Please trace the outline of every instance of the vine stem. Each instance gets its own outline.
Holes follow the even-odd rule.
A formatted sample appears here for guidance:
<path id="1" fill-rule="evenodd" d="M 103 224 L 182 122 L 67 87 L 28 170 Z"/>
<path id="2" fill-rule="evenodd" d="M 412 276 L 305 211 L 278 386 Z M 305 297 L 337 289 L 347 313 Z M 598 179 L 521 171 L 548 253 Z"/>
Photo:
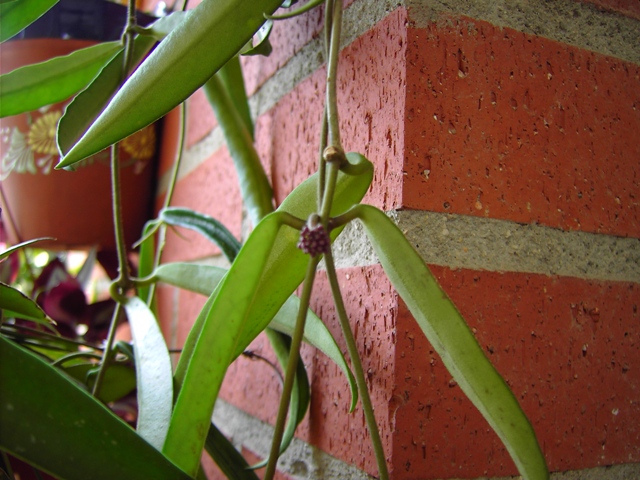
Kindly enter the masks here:
<path id="1" fill-rule="evenodd" d="M 284 432 L 287 415 L 292 391 L 294 384 L 300 354 L 300 350 L 306 321 L 307 310 L 309 305 L 317 266 L 320 260 L 320 256 L 310 258 L 307 269 L 300 298 L 300 305 L 291 342 L 289 356 L 281 398 L 278 411 L 277 418 L 268 461 L 264 476 L 264 480 L 272 480 L 275 474 L 277 462 L 280 451 L 280 446 Z"/>
<path id="2" fill-rule="evenodd" d="M 110 166 L 111 173 L 112 207 L 115 239 L 118 262 L 118 276 L 114 282 L 116 288 L 111 291 L 118 290 L 118 297 L 124 293 L 132 284 L 130 274 L 124 235 L 124 228 L 122 216 L 122 210 L 119 157 L 118 152 L 118 142 L 111 146 L 111 159 Z M 119 315 L 121 310 L 121 302 L 116 298 L 116 304 L 110 325 L 108 335 L 98 373 L 93 389 L 93 395 L 98 396 L 104 377 L 112 356 L 112 350 Z M 127 23 L 123 31 L 124 50 L 122 84 L 127 79 L 131 65 L 133 46 L 133 38 L 135 34 L 136 19 L 135 8 L 135 0 L 128 0 L 128 10 Z"/>
<path id="3" fill-rule="evenodd" d="M 101 362 L 92 391 L 92 395 L 95 397 L 99 396 L 100 391 L 108 365 L 112 356 L 112 349 L 115 337 L 118 320 L 123 305 L 119 302 L 116 302 L 114 312 L 111 321 L 107 338 L 105 345 Z"/>
<path id="4" fill-rule="evenodd" d="M 328 145 L 338 148 L 342 148 L 341 144 L 337 103 L 337 76 L 340 47 L 340 41 L 342 21 L 342 11 L 343 9 L 342 0 L 328 0 L 326 10 L 331 12 L 331 16 L 329 20 L 331 25 L 329 43 L 329 56 L 327 65 L 326 93 L 327 97 L 326 102 L 328 129 Z"/>
<path id="5" fill-rule="evenodd" d="M 353 370 L 361 401 L 362 406 L 369 431 L 376 459 L 379 475 L 381 480 L 386 480 L 389 478 L 384 450 L 382 443 L 366 381 L 356 342 L 351 329 L 338 282 L 334 263 L 331 250 L 325 254 L 325 262 L 326 270 L 337 314 L 352 364 Z"/>
<path id="6" fill-rule="evenodd" d="M 177 182 L 181 164 L 186 136 L 186 125 L 187 109 L 186 102 L 180 103 L 180 129 L 176 157 L 173 166 L 171 176 L 163 204 L 163 209 L 170 207 Z M 166 232 L 167 228 L 164 224 L 159 227 L 157 238 L 157 246 L 154 261 L 154 272 L 160 264 L 166 241 Z M 153 303 L 157 284 L 154 282 L 149 285 L 149 289 L 147 298 L 143 299 L 150 307 Z"/>

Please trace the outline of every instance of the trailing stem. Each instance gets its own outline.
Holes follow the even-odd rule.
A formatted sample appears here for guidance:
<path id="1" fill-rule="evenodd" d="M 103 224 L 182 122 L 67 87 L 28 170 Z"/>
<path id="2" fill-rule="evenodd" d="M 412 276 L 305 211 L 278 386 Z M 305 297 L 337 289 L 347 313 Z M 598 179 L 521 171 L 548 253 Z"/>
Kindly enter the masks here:
<path id="1" fill-rule="evenodd" d="M 131 281 L 127 256 L 127 249 L 125 243 L 122 211 L 119 156 L 118 154 L 118 142 L 111 146 L 111 176 L 112 202 L 114 229 L 118 264 L 118 278 L 114 281 L 115 287 L 111 291 L 117 291 L 118 296 L 123 295 L 131 285 Z M 133 38 L 135 34 L 136 19 L 135 8 L 135 0 L 129 0 L 127 22 L 123 32 L 124 50 L 122 84 L 126 80 L 131 66 L 133 49 Z M 109 364 L 112 355 L 111 351 L 121 307 L 120 301 L 116 297 L 116 306 L 112 317 L 108 336 L 98 374 L 93 389 L 93 396 L 97 395 L 100 390 L 104 376 Z"/>
<path id="2" fill-rule="evenodd" d="M 319 164 L 318 206 L 320 221 L 326 230 L 331 222 L 330 215 L 338 172 L 348 162 L 341 144 L 337 103 L 337 77 L 343 5 L 341 0 L 326 0 L 325 39 L 328 53 L 325 108 L 323 116 L 321 136 L 321 156 Z M 366 420 L 370 433 L 380 478 L 387 479 L 388 474 L 384 452 L 356 343 L 351 330 L 337 280 L 332 254 L 330 247 L 325 255 L 327 271 L 338 316 L 352 362 Z M 299 352 L 306 315 L 319 256 L 314 256 L 309 262 L 307 274 L 304 281 L 301 302 L 290 352 L 290 356 L 267 467 L 264 479 L 271 480 L 274 476 L 287 414 L 292 387 L 299 358 Z"/>
<path id="3" fill-rule="evenodd" d="M 298 364 L 306 317 L 311 295 L 317 266 L 320 260 L 320 256 L 310 258 L 303 284 L 303 289 L 300 299 L 300 306 L 297 317 L 295 329 L 291 341 L 289 357 L 278 413 L 267 466 L 264 477 L 265 480 L 272 480 L 275 474 L 277 462 L 279 456 L 281 443 L 284 431 L 289 404 L 294 383 Z"/>
<path id="4" fill-rule="evenodd" d="M 327 275 L 331 289 L 337 314 L 347 347 L 361 400 L 362 406 L 369 431 L 376 459 L 379 475 L 381 480 L 389 479 L 383 445 L 380 436 L 362 365 L 356 343 L 351 329 L 339 286 L 331 250 L 325 256 L 325 260 Z"/>

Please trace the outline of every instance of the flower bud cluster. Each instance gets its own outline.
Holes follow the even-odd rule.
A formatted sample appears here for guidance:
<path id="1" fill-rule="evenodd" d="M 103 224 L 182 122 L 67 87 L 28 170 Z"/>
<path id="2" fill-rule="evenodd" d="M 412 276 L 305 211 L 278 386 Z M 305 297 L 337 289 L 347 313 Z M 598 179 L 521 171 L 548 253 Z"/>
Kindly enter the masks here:
<path id="1" fill-rule="evenodd" d="M 313 222 L 308 222 L 302 229 L 300 233 L 300 238 L 298 242 L 297 247 L 305 253 L 314 256 L 320 255 L 326 253 L 330 246 L 330 237 L 321 223 L 309 225 Z"/>

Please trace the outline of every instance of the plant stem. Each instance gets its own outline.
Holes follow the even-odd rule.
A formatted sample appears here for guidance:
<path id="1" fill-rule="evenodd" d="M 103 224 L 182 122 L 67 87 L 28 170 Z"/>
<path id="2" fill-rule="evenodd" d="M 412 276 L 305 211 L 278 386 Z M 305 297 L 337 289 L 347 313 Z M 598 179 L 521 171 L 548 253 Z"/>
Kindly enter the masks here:
<path id="1" fill-rule="evenodd" d="M 320 145 L 318 171 L 317 208 L 320 211 L 323 200 L 326 180 L 326 162 L 324 158 L 324 152 L 327 146 L 328 128 L 326 104 L 323 111 Z"/>
<path id="2" fill-rule="evenodd" d="M 338 175 L 341 165 L 334 161 L 331 162 L 327 162 L 328 164 L 327 180 L 320 212 L 320 216 L 323 224 L 326 229 L 329 218 Z"/>
<path id="3" fill-rule="evenodd" d="M 326 95 L 326 103 L 328 127 L 329 146 L 341 148 L 339 121 L 337 105 L 337 75 L 340 46 L 340 42 L 342 18 L 342 0 L 334 0 L 328 2 L 327 11 L 332 7 L 330 22 L 331 22 L 330 38 L 329 43 L 329 56 L 327 64 Z"/>
<path id="4" fill-rule="evenodd" d="M 277 462 L 279 456 L 281 443 L 284 431 L 290 399 L 296 375 L 297 366 L 300 355 L 300 349 L 302 341 L 307 312 L 312 291 L 317 266 L 320 260 L 320 255 L 309 259 L 307 270 L 304 281 L 303 286 L 295 329 L 293 333 L 285 378 L 273 437 L 267 466 L 263 480 L 272 480 L 275 474 Z"/>
<path id="5" fill-rule="evenodd" d="M 113 218 L 118 264 L 118 276 L 114 283 L 116 287 L 111 290 L 117 291 L 118 297 L 124 294 L 131 284 L 124 234 L 122 211 L 119 154 L 118 153 L 118 143 L 111 145 L 111 177 L 112 199 Z M 95 397 L 99 394 L 103 379 L 112 355 L 112 348 L 119 315 L 122 307 L 119 298 L 115 298 L 116 304 L 111 321 L 109 332 L 98 374 L 92 392 Z M 125 51 L 123 61 L 123 73 L 121 81 L 123 84 L 129 74 L 133 47 L 133 37 L 135 33 L 136 20 L 135 9 L 135 0 L 128 0 L 128 18 L 123 34 Z"/>
<path id="6" fill-rule="evenodd" d="M 186 101 L 180 104 L 180 130 L 176 155 L 169 183 L 163 204 L 163 209 L 170 206 L 177 182 L 184 149 L 184 145 L 186 137 L 186 120 L 187 112 Z M 167 227 L 164 224 L 159 227 L 157 238 L 157 246 L 154 261 L 153 271 L 155 271 L 160 264 L 164 247 L 166 243 L 166 231 Z M 150 306 L 152 305 L 156 289 L 156 283 L 154 282 L 149 287 L 147 299 L 142 299 Z"/>
<path id="7" fill-rule="evenodd" d="M 111 321 L 107 339 L 105 344 L 101 364 L 92 390 L 92 394 L 95 398 L 99 395 L 105 374 L 112 355 L 112 350 L 115 337 L 116 329 L 122 306 L 121 302 L 116 302 L 115 307 Z"/>
<path id="8" fill-rule="evenodd" d="M 79 341 L 70 339 L 53 334 L 22 326 L 3 324 L 0 328 L 1 333 L 12 338 L 21 339 L 28 339 L 40 337 L 44 341 L 50 340 L 52 342 L 69 345 L 75 347 L 82 346 L 96 350 L 102 350 L 102 347 Z M 48 348 L 48 345 L 38 344 L 44 348 Z M 28 332 L 25 334 L 21 334 L 20 331 Z M 64 350 L 60 346 L 59 350 Z"/>
<path id="9" fill-rule="evenodd" d="M 131 60 L 134 46 L 133 42 L 133 38 L 135 34 L 136 20 L 136 4 L 135 0 L 129 0 L 127 7 L 127 23 L 122 34 L 124 46 L 123 70 L 124 74 L 123 82 L 128 77 L 131 64 Z"/>
<path id="10" fill-rule="evenodd" d="M 338 316 L 351 361 L 365 417 L 370 434 L 375 455 L 379 474 L 381 480 L 385 480 L 389 478 L 387 468 L 385 455 L 367 385 L 362 365 L 354 336 L 353 336 L 339 286 L 331 250 L 325 254 L 325 260 L 326 270 Z"/>
<path id="11" fill-rule="evenodd" d="M 116 249 L 118 260 L 118 270 L 119 274 L 115 282 L 121 289 L 127 289 L 130 276 L 124 236 L 124 229 L 122 217 L 122 209 L 120 179 L 120 169 L 118 149 L 118 144 L 111 145 L 111 175 L 112 197 L 114 231 L 116 242 Z"/>

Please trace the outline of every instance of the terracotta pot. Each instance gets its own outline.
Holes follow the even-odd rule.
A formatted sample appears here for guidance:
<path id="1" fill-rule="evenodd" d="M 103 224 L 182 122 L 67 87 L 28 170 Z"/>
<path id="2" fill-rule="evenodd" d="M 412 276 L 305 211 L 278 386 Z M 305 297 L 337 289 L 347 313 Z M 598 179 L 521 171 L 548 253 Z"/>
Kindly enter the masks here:
<path id="1" fill-rule="evenodd" d="M 47 248 L 66 249 L 96 246 L 106 249 L 114 248 L 109 160 L 108 149 L 84 161 L 82 166 L 73 172 L 53 170 L 59 159 L 55 143 L 55 128 L 67 102 L 63 102 L 26 114 L 0 119 L 0 178 L 2 182 L 3 217 L 11 242 L 46 236 L 55 237 L 56 241 L 40 245 Z M 157 148 L 157 125 L 151 125 L 120 143 L 122 200 L 126 242 L 129 246 L 139 237 L 144 223 L 151 216 L 156 164 L 154 159 Z M 43 61 L 54 56 L 63 55 L 96 42 L 85 40 L 66 40 L 46 38 L 11 41 L 2 45 L 0 71 L 4 73 L 23 65 Z"/>

